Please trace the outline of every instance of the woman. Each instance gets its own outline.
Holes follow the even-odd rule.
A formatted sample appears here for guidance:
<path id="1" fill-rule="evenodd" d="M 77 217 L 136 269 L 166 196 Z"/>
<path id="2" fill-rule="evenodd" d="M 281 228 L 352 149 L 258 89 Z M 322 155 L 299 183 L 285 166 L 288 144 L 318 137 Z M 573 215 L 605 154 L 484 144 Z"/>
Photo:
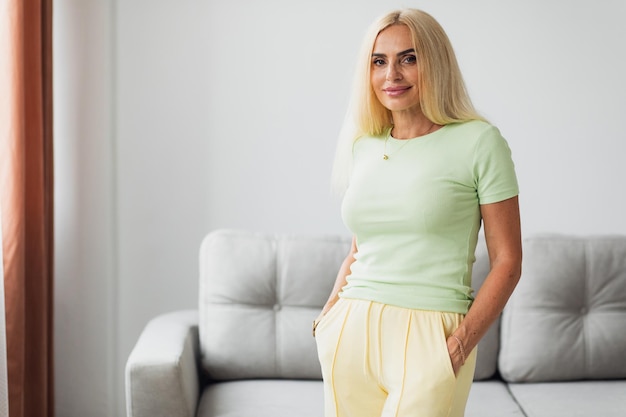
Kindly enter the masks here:
<path id="1" fill-rule="evenodd" d="M 452 47 L 443 29 L 431 16 L 419 10 L 409 9 L 390 13 L 375 22 L 365 40 L 358 67 L 353 101 L 354 125 L 348 121 L 342 135 L 349 141 L 340 143 L 334 176 L 342 179 L 341 167 L 348 167 L 349 179 L 342 206 L 343 219 L 354 235 L 351 250 L 340 269 L 333 291 L 313 326 L 324 380 L 326 417 L 407 417 L 462 416 L 473 377 L 477 344 L 503 309 L 521 274 L 521 245 L 517 182 L 508 145 L 497 130 L 478 115 L 469 100 Z M 491 264 L 490 273 L 474 300 L 471 287 L 471 272 L 480 225 L 482 221 Z"/>

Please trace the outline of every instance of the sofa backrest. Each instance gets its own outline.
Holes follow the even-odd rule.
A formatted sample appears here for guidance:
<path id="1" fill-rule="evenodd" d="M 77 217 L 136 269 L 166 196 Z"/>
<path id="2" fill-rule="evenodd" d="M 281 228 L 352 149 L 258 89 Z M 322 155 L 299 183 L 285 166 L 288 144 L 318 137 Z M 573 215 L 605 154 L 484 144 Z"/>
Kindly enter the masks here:
<path id="1" fill-rule="evenodd" d="M 249 233 L 237 231 L 220 230 L 209 234 L 203 241 L 200 252 L 199 312 L 199 333 L 203 366 L 211 378 L 222 380 L 252 378 L 286 378 L 319 379 L 321 375 L 314 339 L 311 332 L 311 324 L 330 294 L 339 268 L 349 250 L 350 237 L 305 237 Z"/>
<path id="2" fill-rule="evenodd" d="M 261 234 L 239 231 L 219 230 L 209 234 L 202 243 L 200 253 L 199 314 L 199 333 L 203 367 L 211 378 L 219 380 L 254 378 L 285 378 L 320 379 L 321 374 L 314 340 L 311 333 L 311 324 L 330 294 L 339 268 L 350 247 L 350 238 L 337 236 L 315 237 Z M 498 354 L 499 329 L 496 323 L 480 343 L 476 379 L 490 378 L 495 372 Z M 479 288 L 489 269 L 489 262 L 483 241 L 478 244 L 474 275 L 475 289 Z"/>
<path id="3" fill-rule="evenodd" d="M 503 314 L 501 330 L 501 347 L 499 366 L 502 377 L 509 382 L 534 382 L 568 380 L 626 378 L 626 236 L 571 237 L 565 236 L 538 236 L 524 240 L 524 254 L 522 277 Z"/>

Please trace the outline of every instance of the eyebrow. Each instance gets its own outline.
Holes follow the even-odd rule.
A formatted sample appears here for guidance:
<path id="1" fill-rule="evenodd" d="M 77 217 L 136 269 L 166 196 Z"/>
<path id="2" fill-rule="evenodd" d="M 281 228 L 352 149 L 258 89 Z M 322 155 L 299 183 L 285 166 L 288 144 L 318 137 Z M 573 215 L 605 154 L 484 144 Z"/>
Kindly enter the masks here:
<path id="1" fill-rule="evenodd" d="M 396 56 L 401 56 L 410 53 L 415 53 L 415 49 L 411 48 L 404 51 L 402 51 L 396 54 Z M 386 54 L 378 53 L 374 53 L 373 52 L 372 57 L 386 57 Z"/>

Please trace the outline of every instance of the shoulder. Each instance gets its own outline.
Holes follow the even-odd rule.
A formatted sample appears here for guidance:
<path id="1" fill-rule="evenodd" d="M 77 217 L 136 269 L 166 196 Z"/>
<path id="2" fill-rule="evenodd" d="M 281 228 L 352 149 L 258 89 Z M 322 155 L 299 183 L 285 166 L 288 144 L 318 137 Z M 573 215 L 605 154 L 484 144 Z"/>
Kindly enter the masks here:
<path id="1" fill-rule="evenodd" d="M 359 137 L 354 141 L 353 148 L 353 152 L 361 151 L 365 151 L 369 149 L 374 148 L 380 145 L 380 143 L 384 142 L 385 137 L 379 136 L 364 135 Z"/>
<path id="2" fill-rule="evenodd" d="M 494 141 L 503 140 L 498 129 L 494 126 L 484 121 L 475 120 L 461 123 L 453 123 L 446 125 L 434 134 L 441 133 L 437 136 L 440 140 L 433 141 L 433 145 L 450 152 L 472 158 L 479 148 L 487 147 L 488 148 L 492 146 Z"/>
<path id="3" fill-rule="evenodd" d="M 474 120 L 460 123 L 454 123 L 445 126 L 449 134 L 469 139 L 478 139 L 484 136 L 501 136 L 500 131 L 494 126 L 487 122 L 480 120 Z"/>
<path id="4" fill-rule="evenodd" d="M 458 123 L 450 125 L 449 132 L 450 136 L 453 137 L 457 144 L 463 143 L 475 152 L 484 152 L 496 148 L 501 148 L 508 149 L 508 143 L 496 126 L 484 121 L 475 120 L 462 123 Z"/>

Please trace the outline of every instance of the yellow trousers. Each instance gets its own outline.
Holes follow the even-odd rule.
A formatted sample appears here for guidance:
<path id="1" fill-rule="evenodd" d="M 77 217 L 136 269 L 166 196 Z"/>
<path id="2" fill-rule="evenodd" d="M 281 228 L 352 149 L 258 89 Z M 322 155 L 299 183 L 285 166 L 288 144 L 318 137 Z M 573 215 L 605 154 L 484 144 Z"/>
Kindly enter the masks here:
<path id="1" fill-rule="evenodd" d="M 316 331 L 316 341 L 324 381 L 325 417 L 462 417 L 473 378 L 476 358 L 476 348 L 469 355 L 465 364 L 455 377 L 445 340 L 458 326 L 463 318 L 463 314 L 408 309 L 362 300 L 340 299 L 318 324 Z"/>

